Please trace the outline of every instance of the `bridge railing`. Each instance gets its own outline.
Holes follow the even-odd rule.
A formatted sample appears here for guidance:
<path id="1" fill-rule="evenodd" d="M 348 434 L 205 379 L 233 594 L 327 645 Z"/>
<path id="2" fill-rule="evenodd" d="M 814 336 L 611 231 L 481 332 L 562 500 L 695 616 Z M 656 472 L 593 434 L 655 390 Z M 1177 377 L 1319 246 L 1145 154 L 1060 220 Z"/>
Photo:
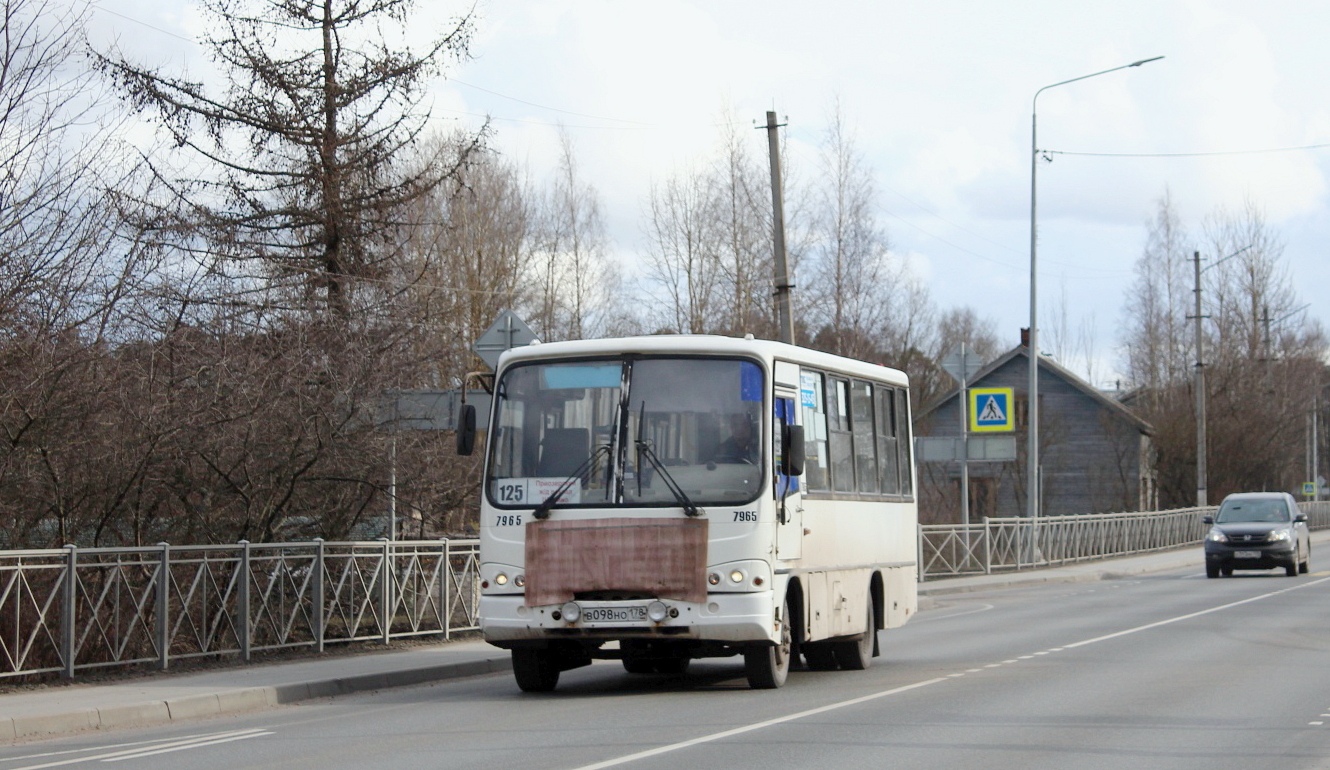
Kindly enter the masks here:
<path id="1" fill-rule="evenodd" d="M 0 552 L 0 679 L 40 674 L 70 676 L 100 668 L 145 664 L 166 670 L 174 660 L 235 655 L 246 661 L 256 652 L 300 648 L 321 652 L 327 645 L 428 636 L 450 638 L 451 633 L 478 629 L 479 575 L 478 540 L 323 542 L 110 548 L 76 548 Z M 927 525 L 919 527 L 920 580 L 1025 569 L 1197 545 L 1207 530 L 1200 518 L 1215 508 L 1194 508 L 1169 511 L 1027 518 L 992 518 L 971 526 Z M 1330 502 L 1301 504 L 1313 529 L 1330 529 Z"/>
<path id="2" fill-rule="evenodd" d="M 68 677 L 97 668 L 145 664 L 166 670 L 174 660 L 233 654 L 247 661 L 256 652 L 295 648 L 322 651 L 326 645 L 358 641 L 381 641 L 430 635 L 448 638 L 454 632 L 478 629 L 478 540 L 314 542 L 122 548 L 76 548 L 0 552 L 0 678 L 55 673 Z"/>
<path id="3" fill-rule="evenodd" d="M 1216 507 L 1149 512 L 1097 514 L 1037 517 L 988 518 L 972 525 L 921 525 L 919 529 L 920 579 L 1047 567 L 1076 562 L 1200 545 L 1209 527 L 1202 522 L 1202 516 L 1216 512 Z M 1299 503 L 1300 510 L 1308 514 L 1310 529 L 1330 529 L 1330 501 Z"/>

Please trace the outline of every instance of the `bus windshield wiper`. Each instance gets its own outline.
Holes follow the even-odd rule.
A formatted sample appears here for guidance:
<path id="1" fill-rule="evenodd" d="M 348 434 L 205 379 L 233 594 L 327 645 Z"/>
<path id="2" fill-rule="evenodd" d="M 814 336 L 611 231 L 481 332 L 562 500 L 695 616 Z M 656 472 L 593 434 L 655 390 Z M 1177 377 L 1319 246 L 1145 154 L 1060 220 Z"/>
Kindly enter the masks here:
<path id="1" fill-rule="evenodd" d="M 608 456 L 610 452 L 610 445 L 600 445 L 579 465 L 567 479 L 562 483 L 539 505 L 534 508 L 532 514 L 537 519 L 544 519 L 548 517 L 553 506 L 568 490 L 576 482 L 580 482 L 588 471 L 602 454 Z"/>
<path id="2" fill-rule="evenodd" d="M 683 508 L 686 515 L 693 517 L 701 516 L 703 512 L 697 505 L 693 503 L 667 470 L 650 446 L 650 442 L 641 438 L 641 423 L 639 422 L 638 438 L 634 441 L 637 452 L 637 472 L 640 498 L 641 475 L 641 458 L 645 456 L 651 465 L 660 475 L 678 502 Z"/>

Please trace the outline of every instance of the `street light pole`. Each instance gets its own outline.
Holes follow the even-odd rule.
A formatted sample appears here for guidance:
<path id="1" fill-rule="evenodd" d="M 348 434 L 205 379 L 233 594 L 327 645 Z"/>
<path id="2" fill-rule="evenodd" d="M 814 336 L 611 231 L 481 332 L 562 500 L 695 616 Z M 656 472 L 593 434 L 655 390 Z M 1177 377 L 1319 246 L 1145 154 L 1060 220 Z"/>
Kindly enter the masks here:
<path id="1" fill-rule="evenodd" d="M 1029 377 L 1027 404 L 1028 439 L 1027 444 L 1027 502 L 1028 516 L 1032 519 L 1039 516 L 1040 508 L 1039 439 L 1038 434 L 1039 413 L 1038 400 L 1038 356 L 1037 295 L 1037 199 L 1036 192 L 1038 155 L 1037 138 L 1037 99 L 1043 91 L 1060 86 L 1163 59 L 1162 55 L 1047 85 L 1037 90 L 1032 100 L 1031 187 L 1030 226 L 1030 318 L 1028 334 L 1028 355 Z"/>
<path id="2" fill-rule="evenodd" d="M 1197 480 L 1196 507 L 1206 507 L 1208 503 L 1207 457 L 1208 453 L 1206 431 L 1206 403 L 1203 353 L 1200 252 L 1196 251 L 1194 255 L 1195 299 L 1195 336 L 1196 358 L 1194 383 L 1195 393 L 1197 432 L 1197 462 L 1196 466 Z"/>

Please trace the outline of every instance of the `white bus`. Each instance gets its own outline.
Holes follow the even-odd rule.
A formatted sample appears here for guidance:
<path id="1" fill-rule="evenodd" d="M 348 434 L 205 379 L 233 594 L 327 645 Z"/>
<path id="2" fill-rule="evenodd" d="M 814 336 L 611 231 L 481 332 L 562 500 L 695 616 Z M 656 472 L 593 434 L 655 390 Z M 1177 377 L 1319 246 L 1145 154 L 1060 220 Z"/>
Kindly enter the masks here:
<path id="1" fill-rule="evenodd" d="M 516 682 L 523 691 L 552 691 L 562 672 L 601 659 L 617 659 L 631 673 L 683 673 L 693 658 L 742 655 L 748 682 L 754 688 L 779 688 L 800 655 L 809 669 L 864 669 L 878 653 L 877 630 L 902 626 L 917 610 L 917 516 L 907 377 L 900 371 L 775 342 L 712 336 L 653 336 L 535 344 L 503 353 L 495 374 L 485 462 L 480 525 L 480 624 L 486 641 L 511 651 Z M 475 440 L 473 428 L 458 430 L 458 451 L 469 452 Z M 463 425 L 474 426 L 474 413 L 463 409 Z"/>

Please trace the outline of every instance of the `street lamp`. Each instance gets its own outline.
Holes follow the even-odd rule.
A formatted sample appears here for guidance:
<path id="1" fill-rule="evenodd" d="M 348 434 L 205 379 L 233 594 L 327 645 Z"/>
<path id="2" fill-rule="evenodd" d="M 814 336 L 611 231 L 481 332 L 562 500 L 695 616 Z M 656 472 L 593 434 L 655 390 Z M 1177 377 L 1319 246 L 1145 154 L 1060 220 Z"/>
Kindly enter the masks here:
<path id="1" fill-rule="evenodd" d="M 1027 496 L 1028 516 L 1033 519 L 1039 515 L 1039 497 L 1038 380 L 1037 274 L 1036 186 L 1038 153 L 1037 144 L 1037 99 L 1043 91 L 1060 86 L 1163 59 L 1163 55 L 1043 86 L 1036 92 L 1032 101 L 1032 146 L 1030 228 L 1030 318 L 1028 336 L 1029 381 L 1027 403 L 1028 439 L 1027 466 Z"/>
<path id="2" fill-rule="evenodd" d="M 1201 287 L 1201 275 L 1204 271 L 1214 267 L 1249 250 L 1253 245 L 1249 245 L 1202 268 L 1200 267 L 1200 251 L 1194 252 L 1195 300 L 1195 330 L 1196 360 L 1194 382 L 1196 404 L 1197 440 L 1197 507 L 1204 507 L 1208 505 L 1207 457 L 1208 453 L 1206 433 L 1206 404 L 1203 351 Z"/>

